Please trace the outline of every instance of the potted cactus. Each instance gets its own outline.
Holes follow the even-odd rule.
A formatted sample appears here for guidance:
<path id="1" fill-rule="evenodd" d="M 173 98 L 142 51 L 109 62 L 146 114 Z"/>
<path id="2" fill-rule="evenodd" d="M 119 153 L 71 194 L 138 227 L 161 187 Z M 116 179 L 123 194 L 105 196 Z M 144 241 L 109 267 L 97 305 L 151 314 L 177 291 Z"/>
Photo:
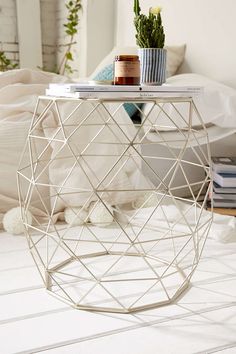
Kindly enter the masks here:
<path id="1" fill-rule="evenodd" d="M 139 47 L 139 53 L 141 68 L 141 83 L 149 85 L 160 85 L 164 83 L 166 78 L 166 51 L 164 48 L 165 40 L 165 36 L 164 29 L 162 24 L 161 11 L 161 7 L 150 8 L 148 16 L 141 14 L 141 9 L 139 4 L 139 0 L 134 0 L 134 23 L 136 31 L 136 42 Z"/>

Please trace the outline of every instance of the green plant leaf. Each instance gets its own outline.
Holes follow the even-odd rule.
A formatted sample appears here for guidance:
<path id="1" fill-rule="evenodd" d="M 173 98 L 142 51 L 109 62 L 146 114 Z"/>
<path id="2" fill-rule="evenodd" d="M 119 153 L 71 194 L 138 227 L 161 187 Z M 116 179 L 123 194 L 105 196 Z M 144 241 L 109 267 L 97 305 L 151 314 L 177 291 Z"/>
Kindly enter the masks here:
<path id="1" fill-rule="evenodd" d="M 69 37 L 68 40 L 68 44 L 64 45 L 64 47 L 67 47 L 60 63 L 57 70 L 56 71 L 61 74 L 63 74 L 66 72 L 71 75 L 74 71 L 68 63 L 68 61 L 73 61 L 73 56 L 71 50 L 72 46 L 77 43 L 73 40 L 74 35 L 78 32 L 79 17 L 78 13 L 82 6 L 81 4 L 82 0 L 69 0 L 65 5 L 68 11 L 67 14 L 67 22 L 63 24 L 63 25 L 65 29 L 65 34 Z"/>
<path id="2" fill-rule="evenodd" d="M 66 58 L 69 60 L 73 61 L 73 57 L 71 52 L 67 52 L 66 54 Z"/>

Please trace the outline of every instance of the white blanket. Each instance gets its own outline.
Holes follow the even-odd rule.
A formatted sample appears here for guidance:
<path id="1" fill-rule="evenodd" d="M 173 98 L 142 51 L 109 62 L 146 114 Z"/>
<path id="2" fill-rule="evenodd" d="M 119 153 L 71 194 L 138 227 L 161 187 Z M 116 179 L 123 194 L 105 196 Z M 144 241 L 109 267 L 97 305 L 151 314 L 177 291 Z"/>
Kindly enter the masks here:
<path id="1" fill-rule="evenodd" d="M 181 86 L 183 85 L 192 86 L 196 85 L 204 87 L 204 94 L 195 97 L 194 100 L 201 115 L 203 119 L 205 124 L 209 123 L 213 123 L 218 126 L 224 128 L 231 128 L 236 130 L 236 90 L 232 88 L 221 83 L 215 81 L 207 77 L 200 75 L 190 73 L 192 74 L 186 74 L 176 75 L 167 79 L 167 83 L 176 86 Z"/>
<path id="2" fill-rule="evenodd" d="M 0 227 L 2 218 L 5 212 L 19 205 L 16 178 L 16 171 L 18 167 L 20 158 L 25 142 L 38 96 L 44 94 L 46 88 L 49 82 L 64 82 L 68 80 L 64 77 L 44 72 L 23 69 L 19 70 L 8 71 L 0 74 Z"/>
<path id="3" fill-rule="evenodd" d="M 42 156 L 45 160 L 49 159 L 52 153 L 53 162 L 41 177 L 40 183 L 48 184 L 47 178 L 49 177 L 51 182 L 58 186 L 62 186 L 64 179 L 69 175 L 62 189 L 54 188 L 50 190 L 53 196 L 60 189 L 60 194 L 64 194 L 63 198 L 58 198 L 54 211 L 57 212 L 62 210 L 67 206 L 82 206 L 87 199 L 90 203 L 97 196 L 93 195 L 89 200 L 89 193 L 78 193 L 73 195 L 70 190 L 79 185 L 81 190 L 93 189 L 102 179 L 101 189 L 109 188 L 114 190 L 131 189 L 138 183 L 140 162 L 138 154 L 135 163 L 127 156 L 133 153 L 129 151 L 123 159 L 118 162 L 119 157 L 126 148 L 129 140 L 136 134 L 136 130 L 122 105 L 114 120 L 109 120 L 109 126 L 95 139 L 97 143 L 86 150 L 89 156 L 76 166 L 70 174 L 70 170 L 76 159 L 68 159 L 68 154 L 73 155 L 67 147 L 59 152 L 62 144 L 55 142 L 51 143 L 52 150 L 47 148 L 47 153 Z M 38 96 L 44 94 L 50 82 L 67 82 L 67 78 L 44 72 L 23 69 L 10 71 L 0 75 L 0 168 L 1 172 L 0 179 L 0 213 L 2 217 L 5 212 L 18 205 L 18 197 L 16 181 L 16 172 L 37 101 Z M 100 108 L 88 119 L 88 126 L 77 132 L 69 139 L 70 146 L 76 155 L 85 148 L 96 135 L 95 129 L 110 117 L 105 109 Z M 55 133 L 58 140 L 65 133 L 58 129 L 59 124 L 55 106 L 46 116 L 36 134 L 44 134 L 50 139 Z M 80 107 L 76 113 L 67 121 L 68 125 L 65 129 L 68 138 L 77 123 L 78 125 L 93 106 L 88 104 Z M 123 203 L 136 199 L 135 193 L 124 193 L 120 191 L 106 194 L 105 199 L 109 202 L 112 198 L 115 203 Z M 41 217 L 44 212 L 43 207 L 35 190 L 31 199 L 32 211 Z M 65 119 L 71 108 L 71 104 L 63 103 L 60 108 L 61 118 Z M 35 144 L 38 151 L 42 151 L 46 142 L 38 139 Z M 42 197 L 48 197 L 49 190 L 47 186 L 39 187 Z M 29 153 L 25 153 L 21 167 L 30 162 Z M 41 113 L 46 105 L 40 105 L 37 115 Z M 108 109 L 115 110 L 117 105 L 112 104 Z M 110 168 L 116 163 L 115 167 L 109 174 Z M 27 188 L 27 182 L 22 188 Z M 123 127 L 121 132 L 119 125 Z M 88 182 L 87 175 L 91 181 Z M 121 146 L 121 142 L 126 144 Z"/>
<path id="4" fill-rule="evenodd" d="M 181 87 L 186 86 L 190 87 L 195 85 L 203 87 L 203 93 L 198 95 L 193 95 L 193 99 L 197 108 L 192 111 L 191 123 L 193 128 L 197 131 L 198 139 L 191 139 L 191 146 L 195 146 L 199 143 L 206 144 L 206 137 L 204 136 L 203 123 L 208 127 L 208 136 L 209 142 L 214 142 L 231 135 L 236 132 L 236 90 L 203 76 L 196 74 L 182 74 L 171 77 L 167 79 L 167 85 L 177 86 Z M 169 144 L 175 148 L 181 148 L 182 144 L 181 140 L 182 134 L 180 130 L 185 129 L 189 120 L 189 106 L 185 103 L 178 102 L 174 106 L 170 103 L 164 103 L 159 106 L 153 107 L 152 103 L 145 105 L 144 112 L 147 117 L 144 123 L 144 129 L 147 140 L 160 144 L 165 140 L 169 142 Z M 158 134 L 149 134 L 154 132 L 158 130 Z"/>

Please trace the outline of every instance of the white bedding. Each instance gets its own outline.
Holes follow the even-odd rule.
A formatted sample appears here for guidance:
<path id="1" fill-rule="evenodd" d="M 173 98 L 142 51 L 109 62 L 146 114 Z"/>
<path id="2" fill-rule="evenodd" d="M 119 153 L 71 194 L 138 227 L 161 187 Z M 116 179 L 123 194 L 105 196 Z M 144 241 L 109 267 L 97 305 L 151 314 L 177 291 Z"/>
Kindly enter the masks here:
<path id="1" fill-rule="evenodd" d="M 194 100 L 203 119 L 205 124 L 209 123 L 213 123 L 218 126 L 224 128 L 229 128 L 236 131 L 236 90 L 228 86 L 224 85 L 209 78 L 201 75 L 190 73 L 192 74 L 186 74 L 176 75 L 167 79 L 167 83 L 173 85 L 177 86 L 186 85 L 191 86 L 198 85 L 204 87 L 204 94 L 195 97 Z"/>
<path id="2" fill-rule="evenodd" d="M 5 212 L 13 207 L 18 205 L 18 197 L 16 183 L 16 172 L 28 129 L 34 109 L 38 95 L 44 94 L 45 90 L 49 82 L 64 82 L 68 79 L 56 75 L 42 72 L 25 69 L 4 72 L 0 77 L 0 172 L 0 214 L 2 217 Z M 231 129 L 236 128 L 236 91 L 230 88 L 198 75 L 192 74 L 177 75 L 167 80 L 174 85 L 188 84 L 189 85 L 201 85 L 205 86 L 205 95 L 203 101 L 197 103 L 206 123 L 210 121 L 222 127 Z M 123 110 L 124 116 L 122 119 L 128 119 L 127 114 Z M 228 220 L 226 217 L 226 224 Z"/>
<path id="3" fill-rule="evenodd" d="M 66 78 L 53 74 L 25 69 L 21 70 L 15 70 L 2 73 L 0 77 L 0 227 L 4 213 L 14 207 L 18 206 L 18 194 L 16 180 L 16 173 L 23 148 L 25 144 L 27 133 L 28 132 L 38 95 L 44 94 L 46 88 L 49 82 L 62 82 L 67 80 Z"/>
<path id="4" fill-rule="evenodd" d="M 198 141 L 192 138 L 191 146 L 196 146 L 199 141 L 202 145 L 206 144 L 206 140 L 204 136 L 201 120 L 202 119 L 208 130 L 208 137 L 210 143 L 217 141 L 231 135 L 236 132 L 236 90 L 203 76 L 195 74 L 182 74 L 168 78 L 166 84 L 176 86 L 193 86 L 195 85 L 203 87 L 203 93 L 198 95 L 194 95 L 193 99 L 201 118 L 193 111 L 192 120 L 192 127 L 199 132 L 198 137 Z M 175 108 L 169 103 L 162 104 L 163 111 L 157 107 L 153 108 L 151 103 L 144 106 L 144 112 L 148 117 L 144 124 L 144 129 L 147 140 L 161 144 L 163 139 L 173 143 L 173 148 L 181 148 L 181 141 L 177 144 L 177 140 L 181 140 L 181 134 L 176 127 L 180 128 L 186 128 L 186 122 L 189 118 L 189 108 L 187 104 L 183 103 L 176 103 Z M 155 131 L 154 126 L 156 126 L 159 133 L 164 136 L 160 140 L 156 134 L 148 134 Z"/>

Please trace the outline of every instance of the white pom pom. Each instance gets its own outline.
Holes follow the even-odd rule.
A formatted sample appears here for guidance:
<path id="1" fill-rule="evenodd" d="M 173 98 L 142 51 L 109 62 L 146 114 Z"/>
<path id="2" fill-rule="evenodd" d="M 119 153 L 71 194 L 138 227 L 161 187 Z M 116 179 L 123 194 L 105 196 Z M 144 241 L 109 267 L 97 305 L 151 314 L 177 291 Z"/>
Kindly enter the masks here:
<path id="1" fill-rule="evenodd" d="M 113 221 L 113 210 L 111 206 L 106 204 L 106 206 L 101 202 L 93 202 L 90 204 L 89 211 L 89 216 L 91 223 L 96 225 L 100 227 L 102 227 L 110 225 Z"/>
<path id="2" fill-rule="evenodd" d="M 3 222 L 3 226 L 5 230 L 9 233 L 14 234 L 16 235 L 21 234 L 24 232 L 24 227 L 23 222 L 21 218 L 21 209 L 20 207 L 16 207 L 16 208 L 11 209 L 4 215 Z M 32 219 L 33 221 L 32 215 L 28 210 L 25 215 L 25 218 L 28 224 L 31 225 L 32 225 Z"/>
<path id="3" fill-rule="evenodd" d="M 82 208 L 80 207 L 69 207 L 65 209 L 64 213 L 65 221 L 71 226 L 77 226 L 82 225 L 86 222 L 88 221 L 88 212 Z"/>

